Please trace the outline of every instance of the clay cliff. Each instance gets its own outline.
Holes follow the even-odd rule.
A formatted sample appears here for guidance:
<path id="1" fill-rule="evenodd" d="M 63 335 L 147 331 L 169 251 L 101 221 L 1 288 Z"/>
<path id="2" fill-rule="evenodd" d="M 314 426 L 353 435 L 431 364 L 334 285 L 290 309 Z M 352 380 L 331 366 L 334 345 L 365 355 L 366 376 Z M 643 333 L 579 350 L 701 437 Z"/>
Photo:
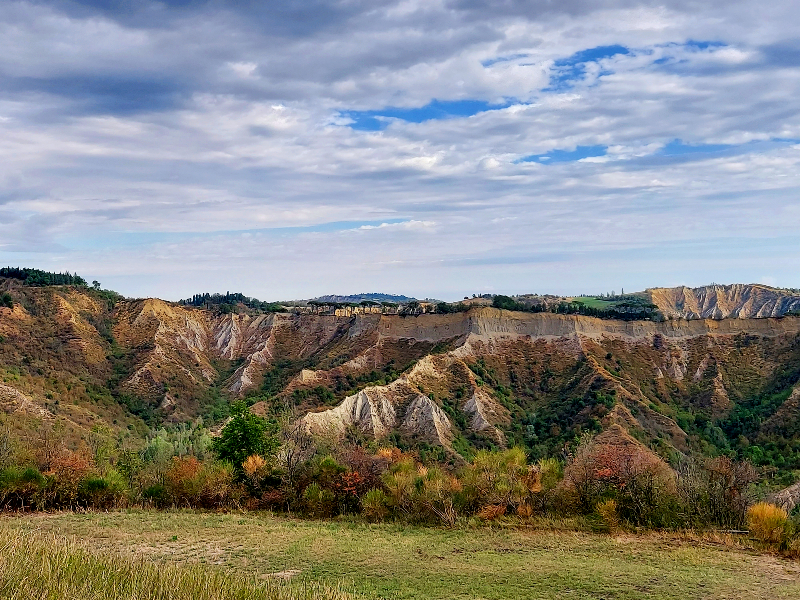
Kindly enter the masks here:
<path id="1" fill-rule="evenodd" d="M 292 313 L 224 314 L 155 300 L 110 299 L 97 291 L 73 288 L 18 288 L 13 309 L 0 308 L 0 407 L 17 422 L 57 420 L 79 432 L 102 424 L 129 436 L 142 435 L 148 425 L 207 417 L 234 398 L 246 398 L 260 410 L 291 406 L 308 430 L 338 437 L 353 435 L 392 439 L 397 443 L 436 446 L 455 457 L 482 447 L 522 444 L 536 455 L 552 454 L 575 436 L 618 426 L 665 457 L 742 447 L 767 452 L 782 440 L 795 440 L 800 433 L 800 317 L 783 316 L 795 307 L 793 296 L 755 285 L 648 291 L 665 313 L 683 317 L 662 321 L 612 321 L 577 315 L 513 312 L 478 306 L 461 313 L 410 315 L 366 314 L 349 317 Z"/>
<path id="2" fill-rule="evenodd" d="M 771 317 L 780 317 L 792 312 L 800 312 L 800 294 L 792 291 L 779 289 L 757 284 L 736 284 L 732 285 L 713 285 L 696 288 L 679 287 L 675 288 L 656 288 L 647 290 L 650 299 L 664 315 L 670 318 L 697 319 L 717 319 L 738 318 L 749 319 Z"/>

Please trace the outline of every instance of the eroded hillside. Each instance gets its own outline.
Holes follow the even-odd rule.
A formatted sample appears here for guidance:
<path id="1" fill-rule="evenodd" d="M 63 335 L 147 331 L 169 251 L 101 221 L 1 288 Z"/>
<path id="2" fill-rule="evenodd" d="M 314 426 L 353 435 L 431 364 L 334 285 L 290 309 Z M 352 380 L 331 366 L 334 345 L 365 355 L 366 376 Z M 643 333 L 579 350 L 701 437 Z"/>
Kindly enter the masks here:
<path id="1" fill-rule="evenodd" d="M 618 321 L 575 315 L 511 312 L 481 306 L 459 313 L 418 315 L 364 314 L 348 317 L 314 314 L 222 314 L 152 299 L 127 301 L 84 288 L 14 288 L 15 308 L 0 308 L 0 359 L 2 408 L 17 423 L 56 420 L 79 433 L 101 424 L 128 436 L 141 436 L 149 424 L 187 421 L 199 415 L 224 419 L 226 405 L 234 398 L 246 398 L 263 412 L 291 407 L 309 430 L 330 435 L 391 438 L 395 444 L 437 449 L 441 456 L 456 459 L 481 447 L 523 444 L 535 456 L 555 455 L 574 437 L 618 425 L 667 459 L 697 452 L 736 452 L 757 460 L 790 463 L 800 456 L 800 336 L 800 317 L 741 319 L 747 309 L 761 318 L 794 305 L 751 287 L 750 292 L 732 288 L 724 296 L 664 290 L 650 290 L 655 300 L 702 317 L 712 310 L 714 318 L 676 319 L 662 321 Z"/>
<path id="2" fill-rule="evenodd" d="M 716 319 L 739 318 L 748 319 L 783 316 L 789 313 L 800 312 L 800 294 L 790 291 L 757 284 L 735 284 L 731 285 L 712 285 L 695 288 L 680 287 L 676 288 L 655 288 L 646 291 L 652 301 L 664 315 L 670 318 L 697 319 Z"/>

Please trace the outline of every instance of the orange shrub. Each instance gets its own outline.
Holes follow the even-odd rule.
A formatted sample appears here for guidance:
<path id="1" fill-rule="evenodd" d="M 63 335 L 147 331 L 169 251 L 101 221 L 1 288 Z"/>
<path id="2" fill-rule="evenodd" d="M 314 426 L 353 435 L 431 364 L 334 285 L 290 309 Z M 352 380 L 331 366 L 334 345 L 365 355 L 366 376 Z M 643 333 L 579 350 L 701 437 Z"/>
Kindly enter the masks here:
<path id="1" fill-rule="evenodd" d="M 610 498 L 616 500 L 619 516 L 635 524 L 660 527 L 670 524 L 675 515 L 671 506 L 677 502 L 675 474 L 668 465 L 618 426 L 614 426 L 590 441 L 582 443 L 566 468 L 562 487 L 565 497 L 565 502 L 586 513 L 591 512 L 600 501 Z"/>
<path id="2" fill-rule="evenodd" d="M 763 542 L 768 543 L 777 544 L 781 542 L 788 525 L 788 514 L 784 509 L 772 504 L 764 502 L 760 502 L 750 507 L 747 512 L 747 522 L 749 531 L 754 537 Z"/>
<path id="3" fill-rule="evenodd" d="M 211 462 L 203 463 L 193 456 L 174 457 L 172 466 L 165 475 L 165 484 L 169 498 L 174 506 L 208 508 L 215 508 L 222 507 L 238 500 L 239 491 L 233 480 L 233 470 L 229 466 Z"/>
<path id="4" fill-rule="evenodd" d="M 51 460 L 49 471 L 45 473 L 49 481 L 47 489 L 47 504 L 58 508 L 75 506 L 77 502 L 79 493 L 79 487 L 82 481 L 95 470 L 95 465 L 86 452 L 73 452 L 63 447 Z"/>
<path id="5" fill-rule="evenodd" d="M 506 514 L 506 505 L 495 504 L 491 504 L 483 507 L 478 513 L 478 517 L 485 521 L 494 520 Z"/>

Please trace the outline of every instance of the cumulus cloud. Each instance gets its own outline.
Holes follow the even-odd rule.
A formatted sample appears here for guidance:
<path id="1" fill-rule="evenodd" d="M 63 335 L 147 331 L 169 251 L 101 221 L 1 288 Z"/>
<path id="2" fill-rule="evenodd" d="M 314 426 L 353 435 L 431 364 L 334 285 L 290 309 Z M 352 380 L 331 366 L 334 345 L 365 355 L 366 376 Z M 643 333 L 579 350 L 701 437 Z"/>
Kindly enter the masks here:
<path id="1" fill-rule="evenodd" d="M 559 3 L 389 0 L 382 1 L 290 0 L 278 4 L 186 1 L 125 3 L 22 0 L 6 4 L 0 22 L 0 210 L 0 259 L 10 263 L 75 270 L 129 294 L 183 297 L 201 290 L 235 289 L 271 300 L 369 288 L 454 299 L 477 291 L 598 291 L 660 284 L 763 280 L 796 286 L 799 214 L 796 200 L 800 176 L 800 47 L 796 42 L 797 3 L 736 1 L 565 0 Z"/>

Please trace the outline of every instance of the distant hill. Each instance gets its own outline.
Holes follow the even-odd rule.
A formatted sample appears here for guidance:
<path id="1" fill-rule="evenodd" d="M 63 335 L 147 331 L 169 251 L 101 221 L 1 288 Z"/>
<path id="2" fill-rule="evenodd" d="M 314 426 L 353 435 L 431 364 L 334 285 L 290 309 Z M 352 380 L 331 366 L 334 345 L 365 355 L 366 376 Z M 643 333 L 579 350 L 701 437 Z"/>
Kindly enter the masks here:
<path id="1" fill-rule="evenodd" d="M 406 303 L 417 299 L 403 295 L 398 295 L 379 293 L 360 293 L 362 294 L 344 295 L 325 295 L 312 299 L 317 302 L 344 303 L 358 303 L 363 301 Z"/>

